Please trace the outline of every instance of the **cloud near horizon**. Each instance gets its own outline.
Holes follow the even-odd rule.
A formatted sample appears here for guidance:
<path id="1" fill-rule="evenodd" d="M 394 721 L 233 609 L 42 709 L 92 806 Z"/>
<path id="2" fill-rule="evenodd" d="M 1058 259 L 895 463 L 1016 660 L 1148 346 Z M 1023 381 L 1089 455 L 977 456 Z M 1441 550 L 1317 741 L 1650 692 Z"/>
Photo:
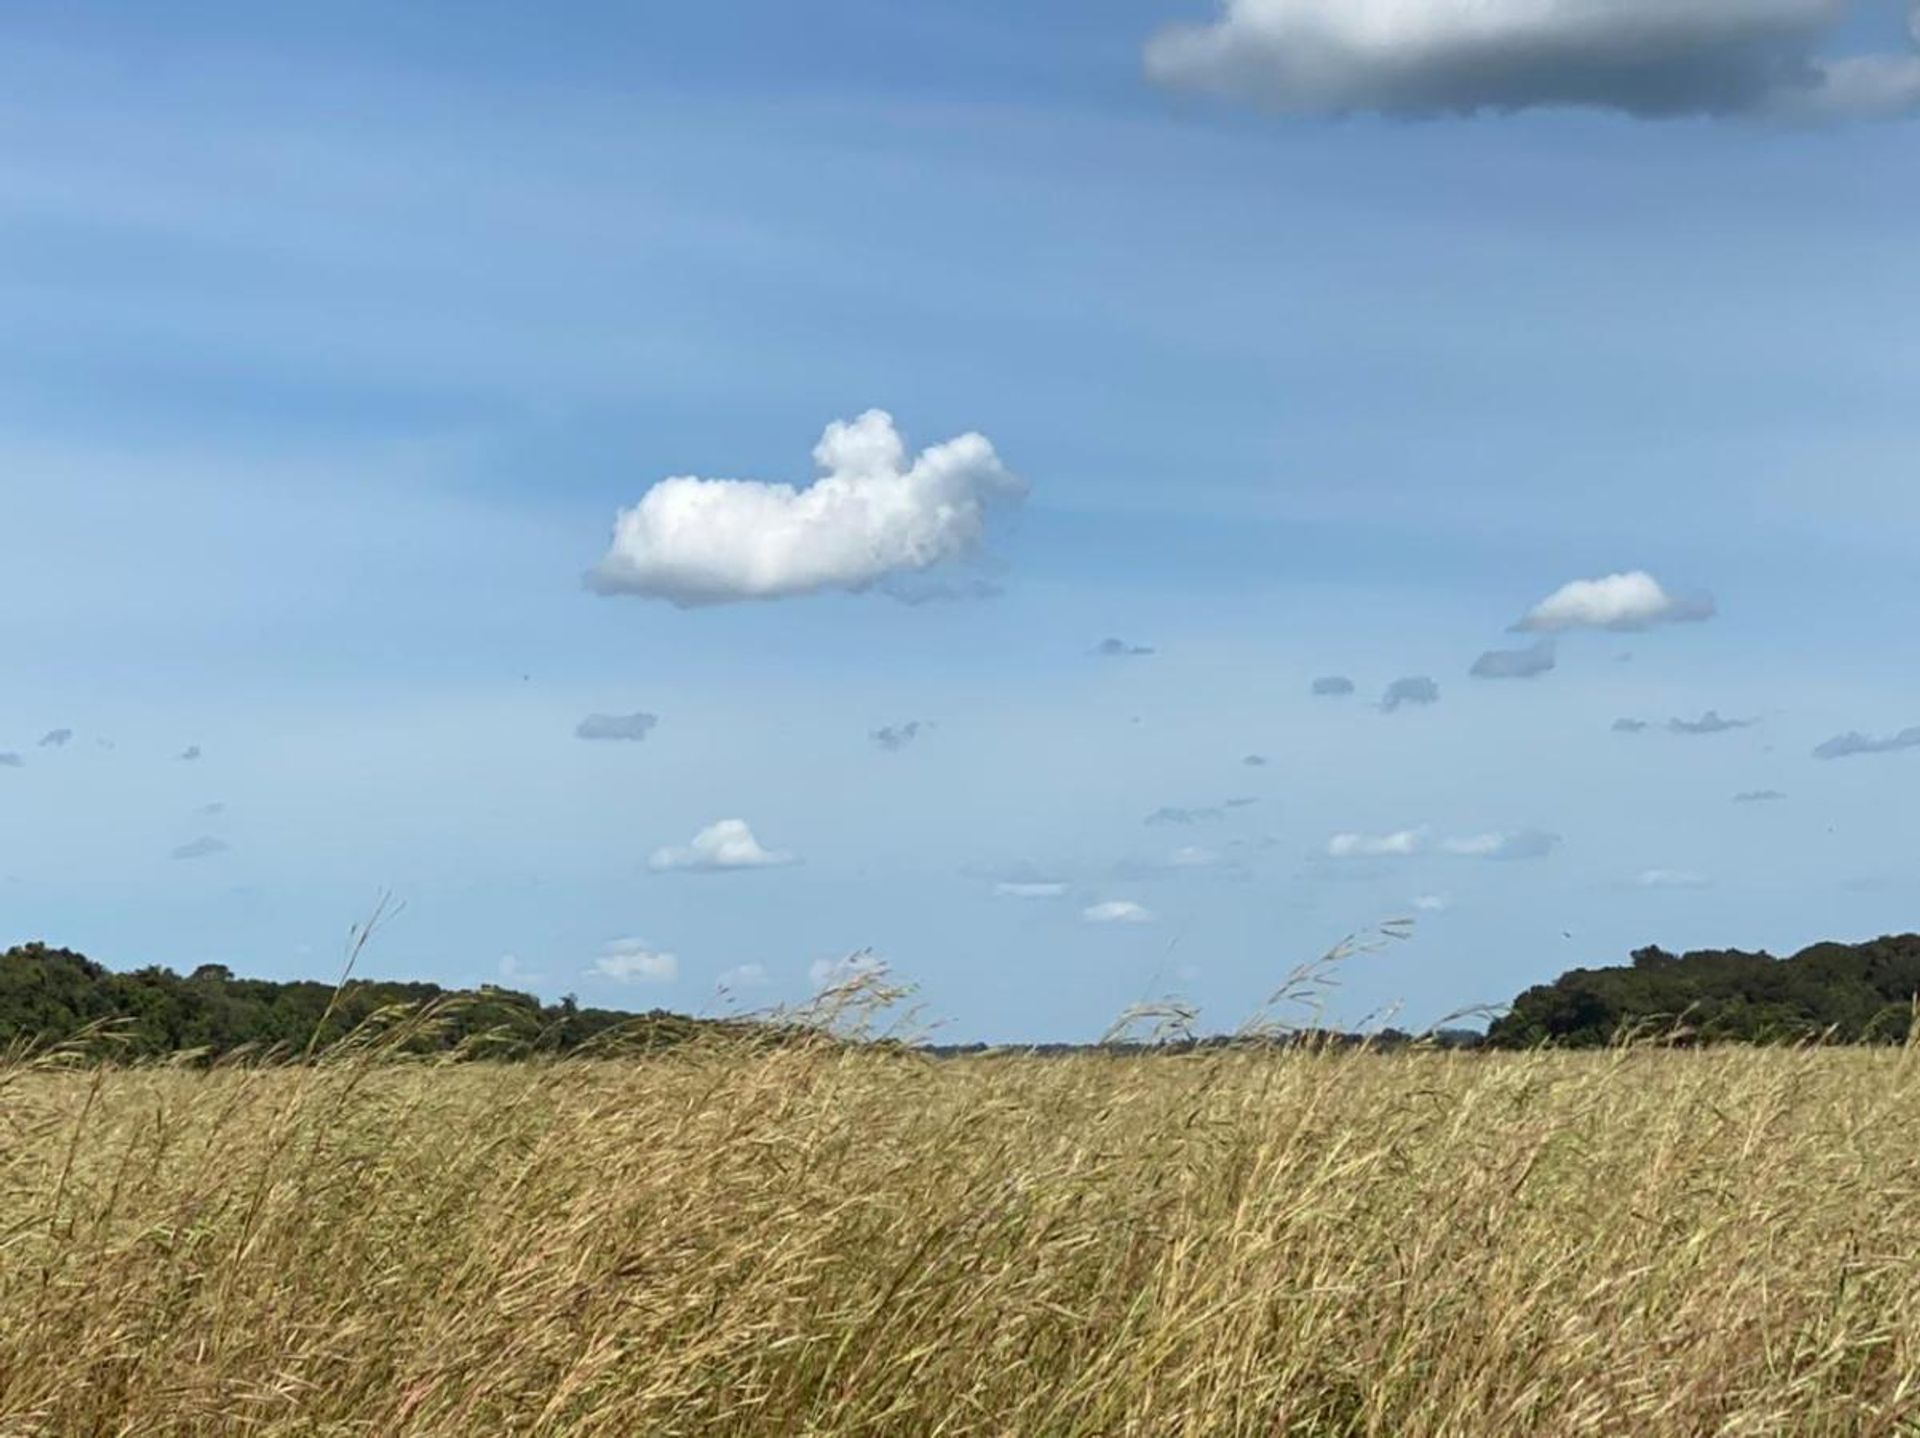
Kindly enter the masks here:
<path id="1" fill-rule="evenodd" d="M 989 515 L 995 505 L 1019 503 L 1026 484 L 1004 468 L 987 438 L 971 432 L 929 448 L 908 463 L 907 448 L 889 413 L 874 408 L 853 420 L 830 423 L 812 454 L 821 476 L 805 488 L 780 483 L 681 476 L 661 480 L 617 517 L 609 550 L 585 578 L 589 588 L 604 595 L 638 595 L 688 607 L 799 596 L 830 590 L 863 591 L 893 576 L 917 573 L 974 554 L 984 543 Z"/>
<path id="2" fill-rule="evenodd" d="M 702 830 L 685 847 L 669 847 L 656 850 L 647 863 L 654 872 L 686 871 L 706 873 L 791 866 L 800 862 L 797 856 L 785 851 L 767 850 L 759 843 L 747 822 L 740 819 L 722 819 Z"/>
<path id="3" fill-rule="evenodd" d="M 1364 111 L 1417 119 L 1570 107 L 1606 110 L 1648 120 L 1696 116 L 1759 116 L 1803 121 L 1899 117 L 1920 108 L 1920 8 L 1908 12 L 1912 46 L 1837 58 L 1825 53 L 1852 8 L 1840 0 L 1220 0 L 1212 21 L 1172 25 L 1150 38 L 1143 55 L 1148 76 L 1162 85 L 1223 95 L 1293 115 L 1340 115 Z M 1890 12 L 1896 7 L 1882 0 L 1868 7 Z"/>
<path id="4" fill-rule="evenodd" d="M 671 983 L 677 979 L 679 972 L 678 958 L 673 953 L 656 950 L 644 940 L 629 938 L 610 942 L 593 962 L 591 972 L 599 976 L 623 982 Z"/>

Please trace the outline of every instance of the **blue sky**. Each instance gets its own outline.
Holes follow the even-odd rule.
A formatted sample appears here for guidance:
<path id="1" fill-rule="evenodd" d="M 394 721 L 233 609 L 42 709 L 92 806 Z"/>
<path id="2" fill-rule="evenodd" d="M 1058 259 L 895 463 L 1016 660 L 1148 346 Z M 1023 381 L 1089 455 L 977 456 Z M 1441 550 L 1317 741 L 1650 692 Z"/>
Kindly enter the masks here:
<path id="1" fill-rule="evenodd" d="M 47 938 L 116 965 L 218 961 L 254 975 L 326 975 L 378 890 L 407 901 L 367 961 L 374 971 L 463 983 L 501 980 L 617 1006 L 713 1009 L 721 975 L 758 965 L 752 1005 L 804 998 L 814 965 L 871 946 L 960 1038 L 1089 1037 L 1144 993 L 1178 991 L 1230 1026 L 1288 969 L 1353 929 L 1417 912 L 1415 938 L 1350 966 L 1335 1017 L 1396 1005 L 1415 1023 L 1647 944 L 1773 948 L 1912 928 L 1919 894 L 1908 800 L 1920 749 L 1814 759 L 1833 736 L 1920 726 L 1910 570 L 1920 526 L 1920 186 L 1901 7 L 1770 0 L 1797 50 L 1783 70 L 1773 33 L 1684 35 L 1659 73 L 1577 64 L 1547 30 L 1498 79 L 1396 29 L 1302 71 L 1296 21 L 1324 0 L 1019 4 L 820 5 L 384 6 L 10 6 L 0 56 L 0 582 L 8 599 L 0 735 L 0 939 Z M 808 484 L 823 430 L 879 408 L 917 452 L 977 432 L 1025 490 L 983 498 L 981 537 L 879 584 L 682 607 L 656 592 L 590 593 L 618 514 L 671 475 Z M 1569 582 L 1637 571 L 1716 604 L 1710 621 L 1558 633 L 1548 673 L 1471 679 L 1477 656 L 1530 643 L 1507 628 Z M 781 863 L 703 871 L 651 861 L 731 818 Z M 1148 73 L 1154 35 L 1215 22 L 1215 70 Z M 637 741 L 576 739 L 587 715 L 656 715 Z M 1869 90 L 1806 67 L 1861 52 L 1888 60 Z M 1530 859 L 1455 852 L 1486 836 L 1556 836 Z M 1440 699 L 1380 712 L 1389 683 L 1430 676 Z M 1669 731 L 1708 712 L 1753 723 L 1710 734 Z M 1090 922 L 1086 911 L 1124 902 L 1151 922 Z M 1765 83 L 1727 87 L 1762 40 Z M 600 964 L 610 952 L 675 955 L 672 965 Z M 1316 698 L 1311 682 L 1338 673 L 1357 693 Z M 1399 834 L 1406 853 L 1335 856 Z M 919 721 L 893 750 L 870 736 Z"/>

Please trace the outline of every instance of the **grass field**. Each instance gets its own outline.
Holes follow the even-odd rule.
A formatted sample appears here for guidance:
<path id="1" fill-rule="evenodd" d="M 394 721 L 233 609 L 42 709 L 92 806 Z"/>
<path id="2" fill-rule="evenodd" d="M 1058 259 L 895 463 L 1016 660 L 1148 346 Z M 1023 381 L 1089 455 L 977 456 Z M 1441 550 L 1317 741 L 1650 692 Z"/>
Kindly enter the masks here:
<path id="1" fill-rule="evenodd" d="M 824 1046 L 770 1051 L 695 1046 L 656 1058 L 518 1064 L 392 1064 L 345 1052 L 309 1068 L 64 1068 L 46 1057 L 0 1067 L 0 1434 L 1465 1434 L 1889 1434 L 1920 1429 L 1920 1057 L 1912 1050 L 1621 1050 L 1604 1054 L 1288 1053 L 940 1061 Z"/>

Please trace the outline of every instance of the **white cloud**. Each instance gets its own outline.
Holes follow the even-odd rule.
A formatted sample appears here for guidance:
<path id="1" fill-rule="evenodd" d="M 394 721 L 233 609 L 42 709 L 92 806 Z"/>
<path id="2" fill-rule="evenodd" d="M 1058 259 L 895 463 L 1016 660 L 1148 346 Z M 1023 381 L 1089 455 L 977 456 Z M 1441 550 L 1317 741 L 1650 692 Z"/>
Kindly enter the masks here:
<path id="1" fill-rule="evenodd" d="M 740 819 L 722 819 L 701 830 L 687 846 L 660 848 L 649 858 L 649 868 L 657 872 L 676 871 L 710 872 L 787 866 L 799 862 L 796 856 L 786 851 L 768 850 L 759 843 L 747 822 Z"/>
<path id="2" fill-rule="evenodd" d="M 747 963 L 725 970 L 717 979 L 717 986 L 722 989 L 733 991 L 764 988 L 770 983 L 770 976 L 765 966 L 759 963 Z"/>
<path id="3" fill-rule="evenodd" d="M 1635 882 L 1639 887 L 1670 889 L 1701 889 L 1709 886 L 1710 880 L 1702 875 L 1687 871 L 1659 868 L 1644 870 L 1636 877 Z"/>
<path id="4" fill-rule="evenodd" d="M 1642 630 L 1655 624 L 1703 621 L 1714 616 L 1715 606 L 1710 596 L 1674 597 L 1652 575 L 1640 570 L 1569 582 L 1542 601 L 1512 627 L 1515 631 L 1546 633 L 1582 628 L 1622 631 Z"/>
<path id="5" fill-rule="evenodd" d="M 863 590 L 893 575 L 918 572 L 972 554 L 983 544 L 990 509 L 998 502 L 1018 503 L 1027 487 L 1002 465 L 986 437 L 971 432 L 925 450 L 909 464 L 905 444 L 888 413 L 875 409 L 849 422 L 830 423 L 813 454 L 822 476 L 806 487 L 754 481 L 671 477 L 652 486 L 634 507 L 619 512 L 609 550 L 587 577 L 588 586 L 603 594 L 636 594 L 690 606 L 801 595 L 830 589 Z"/>
<path id="6" fill-rule="evenodd" d="M 861 952 L 839 958 L 815 960 L 809 967 L 809 978 L 816 990 L 829 990 L 842 988 L 869 978 L 876 978 L 886 973 L 885 962 L 870 953 Z"/>
<path id="7" fill-rule="evenodd" d="M 1327 842 L 1326 851 L 1329 858 L 1341 859 L 1412 856 L 1425 848 L 1428 832 L 1425 828 L 1403 830 L 1383 835 L 1371 835 L 1349 832 L 1336 834 Z"/>
<path id="8" fill-rule="evenodd" d="M 1442 894 L 1426 894 L 1415 897 L 1412 901 L 1413 908 L 1417 911 L 1425 913 L 1435 913 L 1447 911 L 1452 907 L 1453 901 L 1450 895 Z"/>
<path id="9" fill-rule="evenodd" d="M 1445 852 L 1457 856 L 1503 861 L 1544 858 L 1550 855 L 1561 841 L 1558 835 L 1535 829 L 1500 831 L 1450 839 L 1443 844 Z"/>
<path id="10" fill-rule="evenodd" d="M 1112 900 L 1095 904 L 1082 910 L 1082 918 L 1087 922 L 1097 924 L 1118 924 L 1139 925 L 1153 922 L 1154 914 L 1140 903 L 1128 900 Z"/>
<path id="11" fill-rule="evenodd" d="M 1167 860 L 1167 867 L 1173 869 L 1196 869 L 1212 867 L 1220 862 L 1221 857 L 1217 852 L 1198 846 L 1183 846 L 1172 851 Z"/>
<path id="12" fill-rule="evenodd" d="M 1068 891 L 1068 885 L 1063 882 L 1043 881 L 1034 882 L 1000 881 L 995 884 L 993 891 L 996 896 L 1028 900 L 1048 900 L 1064 897 Z"/>
<path id="13" fill-rule="evenodd" d="M 500 958 L 497 966 L 500 977 L 509 983 L 532 984 L 541 981 L 545 976 L 528 968 L 518 957 L 508 953 Z"/>
<path id="14" fill-rule="evenodd" d="M 1693 114 L 1780 115 L 1804 119 L 1896 116 L 1920 106 L 1920 55 L 1898 49 L 1830 60 L 1821 53 L 1852 8 L 1842 0 L 1221 0 L 1214 21 L 1170 27 L 1149 41 L 1145 57 L 1148 74 L 1161 83 L 1244 98 L 1288 114 L 1336 114 L 1363 110 L 1420 117 L 1551 107 L 1592 107 L 1653 119 Z M 1920 41 L 1920 10 L 1912 27 Z"/>
<path id="15" fill-rule="evenodd" d="M 678 960 L 674 954 L 655 950 L 643 940 L 628 938 L 609 943 L 594 961 L 591 971 L 600 976 L 623 982 L 671 983 L 677 979 L 679 971 Z"/>

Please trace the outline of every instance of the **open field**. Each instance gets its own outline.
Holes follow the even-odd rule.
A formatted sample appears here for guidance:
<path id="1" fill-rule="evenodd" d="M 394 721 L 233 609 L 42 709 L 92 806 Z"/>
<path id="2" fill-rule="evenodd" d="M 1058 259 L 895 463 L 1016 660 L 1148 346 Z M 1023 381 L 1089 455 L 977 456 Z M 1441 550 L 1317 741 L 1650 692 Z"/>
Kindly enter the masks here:
<path id="1" fill-rule="evenodd" d="M 1183 1057 L 931 1060 L 825 1047 L 765 1052 L 693 1046 L 656 1059 L 509 1064 L 383 1064 L 341 1055 L 311 1069 L 81 1069 L 15 1061 L 0 1082 L 0 1434 L 1383 1434 L 1899 1433 L 1920 1425 L 1920 1056 L 1909 1050 L 1629 1050 L 1583 1055 L 1208 1053 Z"/>

